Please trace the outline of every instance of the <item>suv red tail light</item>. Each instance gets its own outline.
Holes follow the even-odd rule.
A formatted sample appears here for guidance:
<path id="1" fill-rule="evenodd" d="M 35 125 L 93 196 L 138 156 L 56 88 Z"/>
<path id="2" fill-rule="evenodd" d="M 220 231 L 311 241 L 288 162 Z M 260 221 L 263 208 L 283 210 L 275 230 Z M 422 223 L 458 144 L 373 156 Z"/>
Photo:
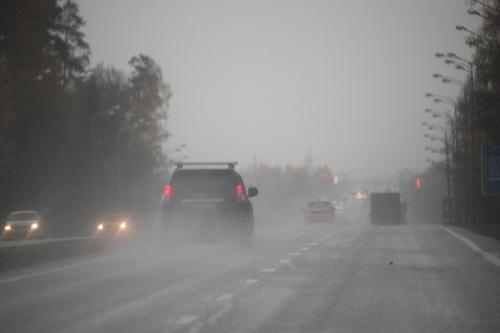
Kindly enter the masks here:
<path id="1" fill-rule="evenodd" d="M 237 185 L 236 187 L 237 201 L 244 201 L 245 199 L 244 193 L 243 191 L 243 187 L 241 185 Z"/>
<path id="2" fill-rule="evenodd" d="M 170 201 L 171 187 L 170 185 L 166 185 L 164 189 L 162 200 L 163 203 L 169 203 Z"/>

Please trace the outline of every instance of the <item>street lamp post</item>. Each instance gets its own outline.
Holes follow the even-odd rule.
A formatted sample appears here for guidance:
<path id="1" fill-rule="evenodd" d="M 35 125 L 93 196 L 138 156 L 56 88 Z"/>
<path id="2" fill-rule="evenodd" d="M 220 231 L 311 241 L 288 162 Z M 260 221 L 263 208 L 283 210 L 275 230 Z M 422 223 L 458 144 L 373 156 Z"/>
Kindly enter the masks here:
<path id="1" fill-rule="evenodd" d="M 488 224 L 491 223 L 491 212 L 490 189 L 490 177 L 489 170 L 490 172 L 489 163 L 489 130 L 490 129 L 486 128 L 486 159 L 487 163 L 486 172 L 486 179 L 487 201 L 487 220 Z M 474 10 L 471 7 L 467 12 L 471 15 L 477 15 L 497 25 L 499 24 L 499 22 Z M 500 12 L 499 10 L 485 3 L 481 2 L 477 0 L 473 0 L 474 2 L 479 4 L 487 8 L 492 11 L 495 11 L 498 15 Z M 492 43 L 494 42 L 486 37 L 470 31 L 466 29 L 462 26 L 455 27 L 459 30 L 465 30 L 479 37 Z M 468 64 L 472 73 L 472 63 L 462 59 Z M 457 64 L 456 69 L 466 69 Z"/>
<path id="2" fill-rule="evenodd" d="M 181 151 L 181 148 L 184 148 L 188 145 L 184 144 L 181 144 L 181 145 L 167 149 L 166 148 L 165 153 L 167 158 L 167 179 L 169 175 L 169 170 L 170 164 L 168 161 L 169 160 L 168 156 L 170 153 L 179 152 Z"/>
<path id="3" fill-rule="evenodd" d="M 187 155 L 185 155 L 173 161 L 175 163 L 179 163 L 183 160 L 187 158 Z"/>
<path id="4" fill-rule="evenodd" d="M 487 4 L 477 0 L 472 0 L 474 3 L 482 5 L 482 6 L 487 8 L 493 11 L 497 11 L 495 12 L 500 13 L 500 10 L 497 9 Z M 473 14 L 475 13 L 469 13 L 469 10 L 468 13 L 472 15 Z M 471 8 L 470 10 L 472 10 Z"/>
<path id="5" fill-rule="evenodd" d="M 435 104 L 439 102 L 450 104 L 454 107 L 455 127 L 452 118 L 448 113 L 445 113 L 452 127 L 453 134 L 454 140 L 454 165 L 455 173 L 454 171 L 455 187 L 455 196 L 456 208 L 460 207 L 460 191 L 459 182 L 460 184 L 458 153 L 458 130 L 457 123 L 458 119 L 457 112 L 457 106 L 455 101 L 451 98 L 446 96 L 441 96 L 432 94 L 428 94 L 434 97 L 439 97 L 434 99 Z M 461 84 L 465 93 L 465 84 L 460 80 L 434 73 L 433 76 L 435 78 L 440 78 L 443 83 L 448 83 Z M 467 168 L 467 143 L 465 131 L 464 132 L 464 142 L 465 156 L 464 160 L 465 164 L 464 166 L 465 170 L 466 193 L 466 197 L 467 198 L 467 178 L 468 173 Z M 438 111 L 434 111 L 434 117 L 442 117 Z M 436 53 L 436 57 L 446 57 L 446 55 L 440 53 Z M 468 212 L 466 207 L 466 219 L 467 221 L 468 216 Z M 461 219 L 460 214 L 458 214 L 459 220 Z M 467 200 L 466 198 L 466 205 L 464 206 L 467 207 Z"/>
<path id="6" fill-rule="evenodd" d="M 180 151 L 181 148 L 185 148 L 186 146 L 186 144 L 182 144 L 182 145 L 176 147 L 170 148 L 165 150 L 165 153 L 168 154 L 173 152 L 177 152 Z"/>
<path id="7" fill-rule="evenodd" d="M 473 221 L 475 221 L 475 208 L 476 204 L 475 197 L 475 145 L 474 130 L 475 126 L 474 119 L 474 108 L 473 97 L 467 98 L 468 95 L 465 83 L 463 81 L 447 77 L 439 76 L 439 77 L 443 78 L 442 83 L 451 83 L 460 85 L 463 89 L 466 100 L 469 100 L 470 104 L 471 115 L 470 116 L 473 130 L 471 139 L 472 147 L 472 164 L 473 206 Z M 469 185 L 468 178 L 468 143 L 467 139 L 468 135 L 468 117 L 466 112 L 464 118 L 464 159 L 465 181 L 465 193 L 466 223 L 469 223 L 469 193 L 468 189 Z M 449 58 L 445 60 L 445 64 L 455 64 L 456 69 L 466 69 L 462 66 L 468 66 L 470 72 L 472 92 L 471 93 L 471 97 L 474 94 L 473 89 L 474 78 L 473 77 L 472 63 L 465 59 L 458 56 L 451 52 L 445 53 L 447 54 L 439 53 L 434 54 L 438 58 Z M 455 119 L 457 119 L 457 106 L 455 101 L 449 97 L 441 96 L 436 96 L 435 102 L 441 102 L 451 104 L 455 107 Z M 458 30 L 464 30 L 463 27 L 459 29 L 457 25 Z M 458 133 L 457 135 L 457 143 L 458 141 Z"/>
<path id="8" fill-rule="evenodd" d="M 470 197 L 469 188 L 469 170 L 468 149 L 469 143 L 468 145 L 467 115 L 464 115 L 463 141 L 464 139 L 464 160 L 465 182 L 465 203 L 466 213 L 465 220 L 467 224 L 469 221 L 470 212 L 469 195 Z M 472 146 L 472 211 L 473 221 L 474 219 L 474 212 L 476 204 L 475 197 L 475 185 L 474 180 L 475 176 L 474 169 L 475 164 L 474 161 L 475 151 L 474 147 L 475 143 L 473 136 L 471 140 Z M 442 103 L 449 104 L 453 106 L 455 111 L 455 119 L 457 119 L 457 105 L 455 101 L 450 99 L 437 98 L 433 100 L 436 103 Z M 458 153 L 458 124 L 456 124 L 455 129 L 456 138 L 457 142 L 457 155 Z M 457 166 L 458 164 L 458 156 L 457 158 Z"/>
<path id="9" fill-rule="evenodd" d="M 454 172 L 455 194 L 455 198 L 456 208 L 460 207 L 460 180 L 459 171 L 458 148 L 458 130 L 457 123 L 458 119 L 457 112 L 457 106 L 455 101 L 451 98 L 444 96 L 438 96 L 442 98 L 435 98 L 434 101 L 436 103 L 440 102 L 450 104 L 454 107 L 455 125 L 453 119 L 448 113 L 444 113 L 437 111 L 433 111 L 427 108 L 426 112 L 433 112 L 433 117 L 447 118 L 450 122 L 452 128 L 454 152 Z M 460 80 L 446 76 L 440 74 L 434 73 L 432 77 L 441 79 L 443 83 L 448 83 L 457 84 L 461 85 L 465 93 L 465 83 Z M 466 182 L 467 184 L 467 158 L 465 153 L 465 160 Z M 440 53 L 436 53 L 436 57 L 446 57 L 446 55 Z M 466 150 L 467 142 L 466 137 L 464 134 L 464 147 Z M 456 56 L 455 54 L 449 53 L 450 56 Z M 459 219 L 460 221 L 460 214 L 458 214 Z"/>
<path id="10" fill-rule="evenodd" d="M 96 163 L 95 153 L 94 130 L 94 122 L 98 119 L 109 115 L 113 115 L 115 111 L 119 110 L 119 105 L 115 105 L 112 109 L 105 111 L 98 112 L 94 114 L 91 120 L 91 131 L 92 153 L 93 162 L 94 184 L 94 209 L 96 213 L 98 209 L 97 186 Z"/>
<path id="11" fill-rule="evenodd" d="M 453 157 L 453 167 L 454 169 L 453 176 L 454 181 L 455 213 L 460 206 L 460 199 L 459 201 L 460 193 L 460 185 L 458 159 L 458 145 L 457 130 L 456 125 L 457 120 L 452 118 L 449 112 L 438 111 L 430 109 L 425 109 L 425 112 L 432 114 L 433 118 L 443 118 L 447 119 L 450 123 L 452 130 L 453 138 L 452 143 Z M 455 214 L 456 223 L 460 223 L 461 218 L 460 214 Z"/>
<path id="12" fill-rule="evenodd" d="M 471 34 L 476 36 L 489 42 L 493 43 L 495 42 L 491 39 L 477 33 L 473 31 L 469 30 L 465 27 L 461 25 L 457 25 L 456 28 L 457 30 L 462 31 L 460 30 L 466 31 Z"/>
<path id="13" fill-rule="evenodd" d="M 447 178 L 447 196 L 448 200 L 451 200 L 450 174 L 449 159 L 449 151 L 448 136 L 448 132 L 446 128 L 442 126 L 433 124 L 430 124 L 426 122 L 423 122 L 422 125 L 424 126 L 428 126 L 429 130 L 439 130 L 443 132 L 445 136 L 444 138 L 438 138 L 430 136 L 427 136 L 433 141 L 437 141 L 435 140 L 442 141 L 445 145 L 446 163 L 446 167 L 447 171 L 446 170 Z M 448 222 L 451 223 L 451 214 L 448 214 Z M 436 150 L 436 152 L 438 151 L 440 150 Z"/>
<path id="14" fill-rule="evenodd" d="M 471 114 L 470 114 L 472 130 L 471 140 L 472 148 L 472 184 L 473 188 L 472 192 L 473 198 L 473 208 L 472 215 L 474 225 L 476 222 L 476 183 L 475 150 L 475 141 L 476 119 L 474 92 L 474 67 L 472 62 L 458 56 L 452 52 L 448 52 L 446 56 L 452 59 L 445 60 L 445 64 L 454 64 L 456 69 L 468 71 L 470 76 L 471 88 L 469 99 Z M 455 79 L 449 82 L 461 85 L 464 91 L 465 96 L 468 96 L 465 83 L 459 80 Z M 456 26 L 457 30 L 464 30 L 481 37 L 483 37 L 469 30 L 462 26 Z M 465 124 L 466 130 L 467 132 L 467 124 Z M 489 205 L 489 197 L 488 199 L 488 207 Z M 447 80 L 442 82 L 447 83 Z M 467 117 L 465 117 L 466 121 Z"/>
<path id="15" fill-rule="evenodd" d="M 447 130 L 443 127 L 434 125 L 432 125 L 428 127 L 431 131 L 432 130 L 434 129 L 443 131 L 444 135 L 445 135 L 444 139 L 445 149 L 446 158 L 447 178 L 447 192 L 448 200 L 451 200 L 450 181 L 450 174 L 449 155 L 449 151 L 448 134 Z M 448 215 L 448 220 L 450 224 L 452 218 L 450 212 Z M 453 210 L 453 214 L 455 215 L 455 210 Z M 450 203 L 449 201 L 448 204 Z"/>
<path id="16" fill-rule="evenodd" d="M 455 121 L 455 129 L 454 129 L 456 148 L 456 156 L 455 160 L 456 168 L 456 176 L 457 180 L 458 180 L 459 176 L 458 171 L 459 171 L 458 160 L 458 127 L 457 120 L 458 122 L 457 111 L 457 103 L 451 97 L 429 93 L 426 93 L 425 96 L 434 98 L 434 103 L 444 103 L 452 105 L 454 107 Z M 467 151 L 468 147 L 466 126 L 467 122 L 466 123 L 467 117 L 465 117 L 464 134 L 464 162 L 465 184 L 464 188 L 465 192 L 465 198 L 464 196 L 465 204 L 464 203 L 465 211 L 465 222 L 468 223 L 469 219 L 469 206 L 468 177 L 468 168 Z M 443 54 L 436 53 L 436 57 L 447 56 Z M 434 74 L 433 77 L 441 78 L 442 76 L 438 74 Z M 459 198 L 455 200 L 461 200 Z M 457 185 L 459 182 L 457 181 Z"/>
<path id="17" fill-rule="evenodd" d="M 448 53 L 448 56 L 462 61 L 462 62 L 455 62 L 455 68 L 459 70 L 463 70 L 468 71 L 471 78 L 471 91 L 472 89 L 471 96 L 471 108 L 474 113 L 474 106 L 475 108 L 473 96 L 474 97 L 474 66 L 472 62 L 460 57 L 459 57 L 452 53 Z M 490 223 L 491 221 L 491 211 L 490 190 L 490 186 L 489 182 L 490 178 L 489 171 L 489 166 L 486 169 L 486 179 L 487 201 L 487 222 Z M 486 159 L 489 163 L 489 129 L 490 128 L 486 127 L 486 155 Z M 486 37 L 481 36 L 479 37 L 487 39 Z M 479 3 L 481 2 L 475 1 Z"/>
<path id="18" fill-rule="evenodd" d="M 474 103 L 472 98 L 473 96 L 473 91 L 471 94 L 471 109 L 472 135 L 471 139 L 472 147 L 472 202 L 473 212 L 472 210 L 473 224 L 476 220 L 476 208 L 477 204 L 476 195 L 475 158 L 475 124 L 473 106 Z M 463 90 L 466 97 L 467 95 L 467 88 L 465 82 L 458 79 L 444 76 L 442 76 L 442 83 L 449 83 L 459 85 Z M 464 118 L 465 120 L 465 141 L 467 137 L 467 117 L 466 114 Z M 455 109 L 455 117 L 457 117 L 456 113 L 457 109 L 456 104 L 453 100 L 453 105 Z M 452 53 L 448 53 L 448 56 L 458 58 L 460 58 Z M 451 60 L 444 61 L 448 64 L 457 62 Z M 435 102 L 441 102 L 448 103 L 440 99 L 436 99 Z M 466 159 L 467 161 L 467 151 L 465 148 Z M 471 78 L 472 88 L 473 86 L 473 79 Z M 465 147 L 467 147 L 467 142 L 465 142 Z"/>
<path id="19" fill-rule="evenodd" d="M 489 17 L 482 14 L 477 11 L 471 8 L 466 12 L 470 15 L 476 15 L 482 17 L 482 18 L 491 22 L 495 24 L 498 24 L 498 22 L 494 20 Z"/>
<path id="20" fill-rule="evenodd" d="M 118 211 L 121 212 L 121 167 L 120 148 L 120 140 L 121 134 L 122 132 L 132 130 L 137 128 L 141 125 L 147 125 L 150 123 L 148 122 L 144 122 L 143 122 L 142 118 L 137 124 L 123 128 L 118 130 L 117 139 L 117 149 L 118 171 Z"/>

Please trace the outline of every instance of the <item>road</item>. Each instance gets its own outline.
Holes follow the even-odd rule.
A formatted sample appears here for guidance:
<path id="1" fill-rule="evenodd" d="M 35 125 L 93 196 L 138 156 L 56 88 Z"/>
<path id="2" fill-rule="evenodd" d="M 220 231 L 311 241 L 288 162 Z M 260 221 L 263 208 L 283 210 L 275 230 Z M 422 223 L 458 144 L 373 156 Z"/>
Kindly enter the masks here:
<path id="1" fill-rule="evenodd" d="M 92 238 L 89 236 L 85 236 L 87 237 L 71 237 L 57 238 L 35 239 L 24 239 L 8 241 L 4 241 L 0 242 L 0 248 L 10 247 L 25 246 L 50 243 L 57 242 L 71 241 L 78 240 L 88 239 Z"/>
<path id="2" fill-rule="evenodd" d="M 253 250 L 248 253 L 230 244 L 187 244 L 175 249 L 163 246 L 152 239 L 141 245 L 115 247 L 105 254 L 50 263 L 0 274 L 0 332 L 297 332 L 500 332 L 500 274 L 500 243 L 458 228 L 431 225 L 371 226 L 367 223 L 366 200 L 354 200 L 344 209 L 336 212 L 336 222 L 307 225 L 286 220 L 257 221 Z"/>

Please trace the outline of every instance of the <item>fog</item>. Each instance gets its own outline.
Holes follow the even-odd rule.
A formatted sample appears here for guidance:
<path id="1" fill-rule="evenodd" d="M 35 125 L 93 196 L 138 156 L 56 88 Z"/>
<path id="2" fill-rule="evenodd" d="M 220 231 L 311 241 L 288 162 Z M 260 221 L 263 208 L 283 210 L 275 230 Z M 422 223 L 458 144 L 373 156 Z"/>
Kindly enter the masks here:
<path id="1" fill-rule="evenodd" d="M 462 59 L 472 59 L 473 51 L 464 43 L 470 32 L 455 29 L 457 25 L 479 32 L 482 18 L 466 13 L 472 0 L 314 0 L 73 0 L 43 1 L 4 1 L 0 15 L 0 140 L 0 213 L 37 210 L 29 220 L 0 222 L 0 307 L 2 332 L 292 332 L 437 331 L 441 332 L 500 331 L 498 280 L 499 229 L 489 222 L 499 221 L 500 204 L 490 191 L 490 171 L 486 172 L 487 195 L 481 195 L 478 171 L 494 169 L 488 151 L 479 168 L 473 147 L 499 143 L 498 128 L 485 126 L 490 112 L 474 110 L 496 93 L 480 89 L 465 103 L 453 126 L 464 130 L 454 137 L 451 158 L 444 159 L 442 130 L 448 139 L 459 131 L 445 131 L 444 119 L 434 119 L 424 110 L 450 111 L 447 104 L 434 103 L 426 93 L 457 99 L 461 87 L 435 79 L 440 75 L 465 81 L 467 73 L 447 64 L 434 54 L 452 52 Z M 494 66 L 474 67 L 477 74 L 490 73 Z M 489 45 L 484 54 L 490 56 L 498 49 L 483 36 Z M 487 19 L 498 15 L 483 9 Z M 470 127 L 469 118 L 482 120 Z"/>
<path id="2" fill-rule="evenodd" d="M 421 122 L 429 119 L 423 109 L 430 107 L 446 110 L 445 106 L 436 106 L 424 96 L 426 91 L 454 97 L 459 93 L 459 86 L 446 85 L 432 78 L 432 73 L 437 73 L 463 79 L 465 74 L 435 58 L 435 52 L 453 52 L 467 59 L 473 53 L 465 44 L 466 32 L 455 30 L 458 23 L 473 30 L 481 21 L 467 14 L 466 0 L 422 1 L 230 1 L 99 1 L 79 0 L 80 10 L 87 23 L 84 30 L 92 51 L 91 64 L 103 63 L 128 71 L 127 62 L 134 55 L 141 53 L 149 55 L 157 61 L 173 92 L 169 109 L 168 128 L 172 136 L 165 146 L 172 147 L 185 143 L 187 150 L 170 155 L 174 159 L 186 155 L 190 161 L 218 161 L 235 160 L 245 167 L 255 161 L 276 165 L 302 165 L 309 149 L 315 165 L 328 165 L 334 173 L 347 172 L 355 177 L 390 176 L 403 167 L 417 171 L 424 169 L 429 155 L 423 148 L 427 144 Z"/>

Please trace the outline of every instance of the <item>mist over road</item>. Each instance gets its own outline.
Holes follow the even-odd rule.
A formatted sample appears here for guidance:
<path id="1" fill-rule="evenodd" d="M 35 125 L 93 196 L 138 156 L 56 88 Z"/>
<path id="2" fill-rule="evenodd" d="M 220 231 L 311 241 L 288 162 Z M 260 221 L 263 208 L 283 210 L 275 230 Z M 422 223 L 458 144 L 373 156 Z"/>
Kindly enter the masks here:
<path id="1" fill-rule="evenodd" d="M 295 219 L 274 217 L 271 222 L 261 215 L 257 221 L 253 250 L 248 253 L 231 244 L 187 244 L 175 249 L 162 245 L 153 237 L 141 245 L 118 247 L 105 254 L 55 262 L 0 274 L 0 331 L 5 332 L 367 332 L 493 332 L 500 331 L 498 308 L 500 301 L 500 268 L 473 249 L 456 235 L 467 238 L 495 257 L 500 251 L 500 243 L 465 231 L 431 225 L 369 226 L 365 200 L 353 200 L 344 209 L 336 211 L 336 223 L 302 224 L 300 213 Z"/>

